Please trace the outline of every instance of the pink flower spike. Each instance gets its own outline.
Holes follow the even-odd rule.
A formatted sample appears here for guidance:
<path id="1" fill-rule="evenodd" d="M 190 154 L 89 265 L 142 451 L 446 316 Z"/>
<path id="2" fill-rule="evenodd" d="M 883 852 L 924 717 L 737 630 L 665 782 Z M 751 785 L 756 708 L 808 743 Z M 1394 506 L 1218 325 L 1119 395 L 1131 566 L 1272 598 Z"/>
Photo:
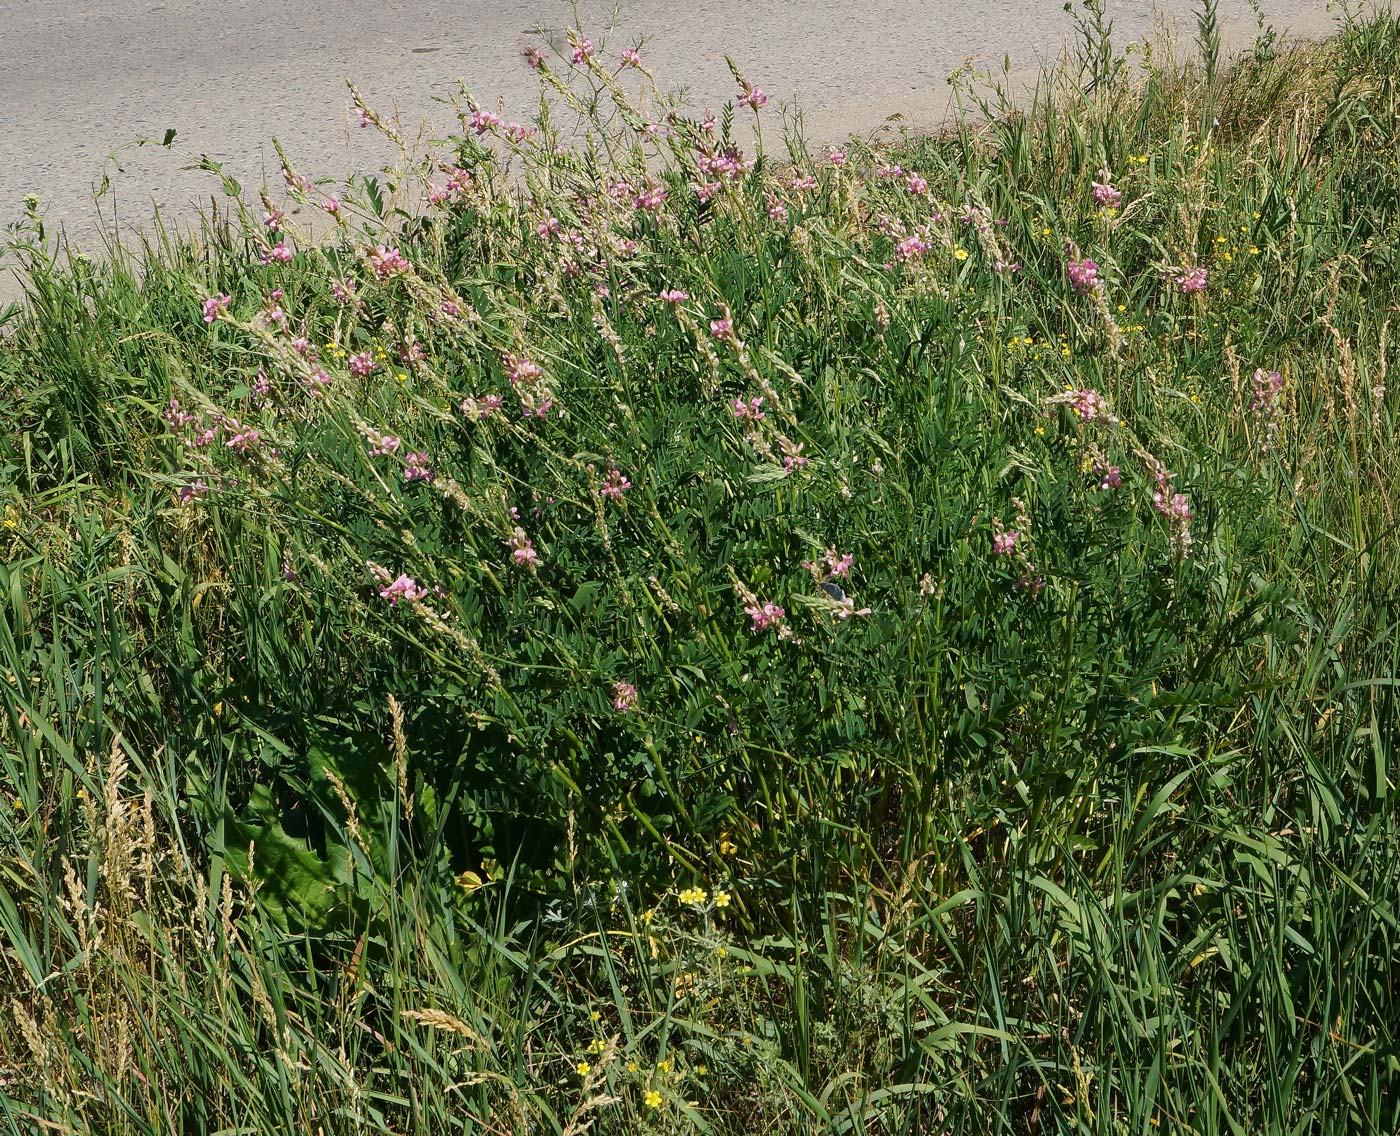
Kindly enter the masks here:
<path id="1" fill-rule="evenodd" d="M 293 258 L 292 249 L 283 241 L 279 241 L 263 252 L 261 259 L 263 264 L 279 263 L 284 264 L 289 263 Z"/>
<path id="2" fill-rule="evenodd" d="M 538 70 L 543 66 L 545 61 L 542 52 L 537 48 L 533 46 L 528 46 L 521 52 L 531 70 Z"/>
<path id="3" fill-rule="evenodd" d="M 405 458 L 405 465 L 404 478 L 406 482 L 421 481 L 429 482 L 433 477 L 429 454 L 421 452 L 409 452 Z"/>
<path id="4" fill-rule="evenodd" d="M 611 706 L 617 713 L 627 713 L 635 709 L 638 698 L 638 689 L 634 684 L 624 681 L 618 681 L 613 683 Z"/>
<path id="5" fill-rule="evenodd" d="M 226 294 L 221 294 L 205 300 L 203 304 L 203 318 L 205 323 L 212 323 L 220 317 L 226 314 L 231 303 L 232 297 Z"/>
<path id="6" fill-rule="evenodd" d="M 594 56 L 594 46 L 590 38 L 580 34 L 574 42 L 571 52 L 571 61 L 576 65 L 581 65 Z"/>
<path id="7" fill-rule="evenodd" d="M 662 301 L 673 304 L 679 304 L 690 298 L 689 294 L 683 290 L 679 289 L 668 289 L 660 292 L 659 297 Z"/>
<path id="8" fill-rule="evenodd" d="M 638 50 L 634 48 L 627 48 L 622 51 L 621 56 L 622 65 L 625 67 L 641 68 L 642 64 L 641 57 Z"/>
<path id="9" fill-rule="evenodd" d="M 1067 264 L 1066 271 L 1071 284 L 1077 293 L 1084 295 L 1096 290 L 1100 287 L 1099 266 L 1091 259 L 1086 257 L 1078 261 L 1070 260 Z"/>
<path id="10" fill-rule="evenodd" d="M 374 361 L 371 353 L 367 351 L 349 356 L 348 365 L 351 374 L 357 377 L 366 377 L 374 370 Z"/>
<path id="11" fill-rule="evenodd" d="M 540 558 L 530 540 L 521 528 L 516 527 L 512 536 L 507 542 L 507 546 L 511 551 L 513 563 L 517 566 L 533 571 L 539 566 Z"/>
<path id="12" fill-rule="evenodd" d="M 417 584 L 415 580 L 405 574 L 401 575 L 381 589 L 379 593 L 381 598 L 388 600 L 391 607 L 396 607 L 401 599 L 411 604 L 421 600 L 427 595 L 427 589 Z"/>
<path id="13" fill-rule="evenodd" d="M 756 601 L 745 606 L 745 611 L 751 621 L 750 631 L 755 632 L 760 632 L 772 627 L 780 626 L 785 617 L 785 612 L 782 607 L 771 602 L 760 602 Z"/>
<path id="14" fill-rule="evenodd" d="M 1103 182 L 1095 181 L 1091 183 L 1092 187 L 1091 192 L 1094 202 L 1101 207 L 1108 209 L 1116 209 L 1121 205 L 1122 192 L 1109 183 L 1106 172 L 1100 175 L 1107 179 Z"/>
<path id="15" fill-rule="evenodd" d="M 632 487 L 630 480 L 614 467 L 609 472 L 606 482 L 600 490 L 602 496 L 615 500 L 621 500 L 624 492 Z"/>
<path id="16" fill-rule="evenodd" d="M 993 538 L 993 551 L 995 555 L 1002 556 L 1009 555 L 1013 552 L 1020 535 L 1016 530 L 995 532 Z"/>
<path id="17" fill-rule="evenodd" d="M 712 336 L 717 339 L 732 339 L 734 334 L 732 322 L 729 318 L 726 317 L 710 321 L 710 331 Z"/>

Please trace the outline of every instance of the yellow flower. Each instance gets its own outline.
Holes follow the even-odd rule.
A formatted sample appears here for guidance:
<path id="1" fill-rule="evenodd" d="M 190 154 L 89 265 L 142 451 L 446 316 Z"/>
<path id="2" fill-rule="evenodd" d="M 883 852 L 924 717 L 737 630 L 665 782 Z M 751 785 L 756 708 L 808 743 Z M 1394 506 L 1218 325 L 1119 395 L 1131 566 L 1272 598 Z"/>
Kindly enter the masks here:
<path id="1" fill-rule="evenodd" d="M 602 1039 L 594 1039 L 589 1046 L 589 1053 L 596 1055 L 604 1053 L 605 1045 Z"/>
<path id="2" fill-rule="evenodd" d="M 587 1077 L 592 1069 L 591 1065 L 586 1061 L 579 1061 L 575 1067 L 577 1074 L 581 1077 Z"/>
<path id="3" fill-rule="evenodd" d="M 1251 255 L 1258 255 L 1259 251 L 1258 246 L 1251 246 L 1249 250 Z"/>
<path id="4" fill-rule="evenodd" d="M 702 904 L 705 900 L 705 893 L 703 889 L 695 888 L 685 888 L 679 893 L 679 898 L 682 903 L 691 904 Z"/>
<path id="5" fill-rule="evenodd" d="M 406 373 L 400 372 L 396 374 L 397 381 L 402 382 L 406 382 L 408 377 Z"/>
<path id="6" fill-rule="evenodd" d="M 662 1102 L 662 1098 L 659 1092 L 653 1089 L 647 1091 L 644 1097 L 644 1102 L 647 1108 L 652 1109 L 658 1108 Z"/>
<path id="7" fill-rule="evenodd" d="M 963 261 L 968 258 L 969 254 L 964 248 L 958 248 L 955 253 L 956 260 Z"/>
<path id="8" fill-rule="evenodd" d="M 657 1065 L 657 1072 L 664 1074 L 668 1074 L 672 1068 L 672 1060 L 668 1058 L 660 1061 Z"/>
<path id="9" fill-rule="evenodd" d="M 722 836 L 718 846 L 719 853 L 723 856 L 733 856 L 737 851 L 737 847 L 726 834 Z"/>
<path id="10" fill-rule="evenodd" d="M 591 1021 L 595 1022 L 599 1021 L 601 1016 L 600 1012 L 595 1010 L 596 1011 L 591 1012 L 590 1017 Z"/>
<path id="11" fill-rule="evenodd" d="M 716 956 L 722 959 L 727 957 L 728 953 L 727 948 L 722 945 L 716 948 Z"/>
<path id="12" fill-rule="evenodd" d="M 712 899 L 716 908 L 721 908 L 729 907 L 730 902 L 730 897 L 727 892 L 722 890 L 713 892 Z"/>
<path id="13" fill-rule="evenodd" d="M 634 1060 L 629 1060 L 627 1064 L 627 1071 L 630 1073 L 636 1073 L 638 1070 L 638 1063 Z"/>
<path id="14" fill-rule="evenodd" d="M 1047 226 L 1042 228 L 1042 236 L 1049 236 L 1051 233 L 1051 228 Z"/>

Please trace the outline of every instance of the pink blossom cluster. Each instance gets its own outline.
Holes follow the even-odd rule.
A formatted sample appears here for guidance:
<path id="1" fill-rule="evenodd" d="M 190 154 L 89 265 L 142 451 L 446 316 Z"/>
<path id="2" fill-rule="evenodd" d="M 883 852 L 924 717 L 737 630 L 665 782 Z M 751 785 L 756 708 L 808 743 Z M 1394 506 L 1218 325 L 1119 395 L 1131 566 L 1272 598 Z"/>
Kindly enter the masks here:
<path id="1" fill-rule="evenodd" d="M 512 535 L 507 542 L 507 547 L 511 550 L 512 561 L 516 566 L 532 571 L 536 569 L 540 562 L 539 554 L 534 548 L 532 542 L 526 535 L 523 529 L 516 527 Z"/>
<path id="2" fill-rule="evenodd" d="M 513 386 L 524 384 L 532 384 L 541 378 L 544 374 L 543 369 L 533 362 L 527 356 L 510 353 L 503 356 L 503 364 L 506 369 L 508 379 Z"/>
<path id="3" fill-rule="evenodd" d="M 375 363 L 372 355 L 368 350 L 351 355 L 346 362 L 351 374 L 357 377 L 367 377 L 374 369 Z"/>
<path id="4" fill-rule="evenodd" d="M 1091 194 L 1094 201 L 1098 206 L 1108 209 L 1118 209 L 1121 203 L 1123 193 L 1111 184 L 1107 171 L 1102 171 L 1100 176 L 1104 178 L 1104 182 L 1096 181 L 1091 181 Z"/>
<path id="5" fill-rule="evenodd" d="M 1167 520 L 1172 544 L 1179 556 L 1185 557 L 1193 541 L 1190 525 L 1194 515 L 1187 496 L 1175 490 L 1172 476 L 1162 462 L 1146 451 L 1138 451 L 1156 487 L 1152 499 L 1153 508 Z"/>
<path id="6" fill-rule="evenodd" d="M 802 452 L 805 447 L 805 443 L 795 443 L 785 437 L 778 438 L 780 448 L 783 452 L 783 467 L 790 472 L 804 467 L 809 464 L 809 460 Z"/>
<path id="7" fill-rule="evenodd" d="M 205 323 L 212 323 L 217 319 L 226 314 L 232 301 L 232 297 L 226 294 L 221 294 L 208 298 L 203 303 L 203 318 Z"/>
<path id="8" fill-rule="evenodd" d="M 642 60 L 639 51 L 635 48 L 624 48 L 621 54 L 621 66 L 625 67 L 642 68 Z"/>
<path id="9" fill-rule="evenodd" d="M 679 304 L 690 298 L 689 295 L 685 290 L 672 288 L 663 290 L 659 294 L 659 298 L 664 302 L 674 304 Z"/>
<path id="10" fill-rule="evenodd" d="M 602 496 L 615 500 L 621 500 L 624 492 L 632 488 L 631 481 L 616 468 L 610 468 L 604 485 L 599 491 Z"/>
<path id="11" fill-rule="evenodd" d="M 765 418 L 765 413 L 762 408 L 764 397 L 753 397 L 746 402 L 741 398 L 734 399 L 730 405 L 735 419 L 756 421 Z"/>
<path id="12" fill-rule="evenodd" d="M 166 409 L 162 414 L 162 418 L 173 428 L 178 429 L 194 424 L 198 420 L 196 416 L 188 413 L 181 409 L 181 405 L 178 399 L 172 397 Z"/>
<path id="13" fill-rule="evenodd" d="M 710 333 L 715 339 L 728 340 L 734 338 L 734 331 L 731 319 L 726 316 L 710 321 Z"/>
<path id="14" fill-rule="evenodd" d="M 656 213 L 660 211 L 667 197 L 667 191 L 665 187 L 653 181 L 646 189 L 637 193 L 633 202 L 638 209 L 647 212 Z"/>
<path id="15" fill-rule="evenodd" d="M 428 593 L 426 588 L 421 586 L 412 578 L 405 574 L 401 574 L 381 588 L 379 592 L 380 597 L 387 600 L 391 607 L 397 607 L 400 601 L 406 601 L 411 604 L 418 602 L 425 598 Z"/>
<path id="16" fill-rule="evenodd" d="M 221 423 L 227 434 L 223 445 L 235 453 L 244 454 L 263 445 L 258 428 L 242 425 L 237 419 L 223 419 Z"/>
<path id="17" fill-rule="evenodd" d="M 502 406 L 503 400 L 499 395 L 470 396 L 460 404 L 460 411 L 472 421 L 478 421 L 494 415 Z"/>
<path id="18" fill-rule="evenodd" d="M 760 602 L 756 601 L 747 604 L 744 610 L 751 620 L 750 628 L 751 632 L 760 632 L 772 628 L 779 628 L 785 617 L 785 610 L 780 606 L 771 602 Z"/>
<path id="19" fill-rule="evenodd" d="M 929 185 L 926 179 L 916 173 L 911 171 L 906 175 L 906 186 L 910 194 L 916 196 L 924 196 L 928 194 L 929 190 Z"/>
<path id="20" fill-rule="evenodd" d="M 624 681 L 615 681 L 612 686 L 611 705 L 615 712 L 622 713 L 630 712 L 636 707 L 639 695 L 638 688 L 630 682 Z"/>
<path id="21" fill-rule="evenodd" d="M 502 126 L 502 118 L 497 114 L 474 105 L 467 119 L 467 125 L 479 137 Z"/>
<path id="22" fill-rule="evenodd" d="M 410 270 L 410 264 L 397 247 L 381 246 L 373 247 L 367 254 L 367 258 L 377 278 L 381 280 Z"/>
<path id="23" fill-rule="evenodd" d="M 177 497 L 181 504 L 187 504 L 208 494 L 210 488 L 202 478 L 183 486 L 177 492 Z"/>
<path id="24" fill-rule="evenodd" d="M 404 478 L 405 482 L 422 481 L 427 482 L 433 480 L 433 473 L 430 456 L 424 452 L 410 452 L 405 455 L 405 463 Z"/>
<path id="25" fill-rule="evenodd" d="M 767 105 L 768 97 L 760 87 L 752 86 L 745 84 L 743 92 L 736 101 L 738 106 L 750 108 L 757 112 Z"/>
<path id="26" fill-rule="evenodd" d="M 285 264 L 290 262 L 293 258 L 292 250 L 285 241 L 279 241 L 273 245 L 264 249 L 261 255 L 261 262 L 265 265 L 276 263 Z"/>
<path id="27" fill-rule="evenodd" d="M 1086 257 L 1079 260 L 1069 260 L 1066 267 L 1067 275 L 1076 292 L 1082 295 L 1090 293 L 1098 289 L 1101 285 L 1101 280 L 1099 274 L 1099 266 L 1090 258 Z"/>
<path id="28" fill-rule="evenodd" d="M 1205 292 L 1207 285 L 1207 269 L 1203 266 L 1197 266 L 1193 268 L 1176 271 L 1169 270 L 1164 276 L 1164 280 L 1175 285 L 1181 294 L 1188 295 Z"/>
<path id="29" fill-rule="evenodd" d="M 403 445 L 403 439 L 393 434 L 380 434 L 373 430 L 366 430 L 364 436 L 370 445 L 370 458 L 384 457 L 389 454 L 398 454 L 400 445 Z"/>

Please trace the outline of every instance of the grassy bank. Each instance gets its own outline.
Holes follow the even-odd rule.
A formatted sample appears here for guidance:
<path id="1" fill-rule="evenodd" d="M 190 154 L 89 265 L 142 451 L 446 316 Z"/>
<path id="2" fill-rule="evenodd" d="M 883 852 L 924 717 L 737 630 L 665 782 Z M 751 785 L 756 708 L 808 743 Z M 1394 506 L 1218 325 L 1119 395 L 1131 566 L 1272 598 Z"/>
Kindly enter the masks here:
<path id="1" fill-rule="evenodd" d="M 1317 46 L 1261 41 L 1226 68 L 1206 9 L 1194 53 L 1126 64 L 1090 13 L 1077 61 L 1016 109 L 964 92 L 968 116 L 946 135 L 805 156 L 746 77 L 717 117 L 668 109 L 639 56 L 575 36 L 561 57 L 533 57 L 547 109 L 520 126 L 461 95 L 461 136 L 348 187 L 317 186 L 290 164 L 260 208 L 97 261 L 59 255 L 36 210 L 12 236 L 28 296 L 0 325 L 0 784 L 0 1115 L 13 1133 L 1376 1132 L 1400 1129 L 1400 820 L 1395 787 L 1400 600 L 1395 397 L 1386 392 L 1400 235 L 1399 23 L 1370 19 Z M 365 130 L 395 130 L 362 106 Z"/>

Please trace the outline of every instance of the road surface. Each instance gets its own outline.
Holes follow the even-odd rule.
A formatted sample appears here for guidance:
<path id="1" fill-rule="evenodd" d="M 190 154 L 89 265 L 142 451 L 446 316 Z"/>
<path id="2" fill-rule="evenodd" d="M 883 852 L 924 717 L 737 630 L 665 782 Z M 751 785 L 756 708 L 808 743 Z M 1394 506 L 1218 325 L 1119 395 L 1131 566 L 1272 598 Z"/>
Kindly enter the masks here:
<path id="1" fill-rule="evenodd" d="M 536 87 L 520 55 L 536 27 L 561 29 L 573 23 L 570 6 L 557 0 L 422 0 L 105 0 L 0 0 L 0 227 L 19 216 L 26 193 L 40 196 L 50 226 L 64 225 L 81 246 L 93 245 L 97 216 L 91 195 L 109 153 L 126 142 L 177 130 L 176 154 L 151 147 L 125 151 L 113 180 L 118 214 L 124 225 L 149 219 L 153 202 L 175 219 L 189 219 L 195 202 L 218 190 L 210 175 L 182 169 L 194 154 L 208 153 L 249 188 L 277 169 L 269 139 L 280 138 L 303 173 L 337 177 L 378 164 L 368 133 L 351 128 L 344 79 L 352 77 L 377 109 L 395 108 L 410 126 L 428 120 L 440 130 L 452 123 L 439 98 L 461 77 L 484 104 L 502 97 L 507 117 L 528 118 Z M 794 99 L 806 112 L 808 139 L 819 142 L 874 128 L 894 112 L 914 126 L 938 124 L 950 111 L 947 75 L 971 56 L 998 70 L 1008 54 L 1014 71 L 1027 75 L 1063 49 L 1073 28 L 1060 0 L 781 0 L 625 0 L 622 25 L 607 38 L 611 57 L 644 36 L 644 60 L 666 86 L 687 87 L 696 106 L 717 106 L 736 92 L 723 58 L 727 52 L 777 101 Z M 1318 36 L 1335 26 L 1323 0 L 1264 0 L 1269 23 L 1298 35 Z M 1155 18 L 1149 0 L 1108 0 L 1119 44 L 1151 34 Z M 1247 44 L 1255 26 L 1246 0 L 1220 0 L 1229 43 Z M 1193 29 L 1193 4 L 1166 0 L 1162 9 L 1186 38 Z M 600 42 L 608 10 L 594 0 L 582 0 L 584 27 Z"/>

